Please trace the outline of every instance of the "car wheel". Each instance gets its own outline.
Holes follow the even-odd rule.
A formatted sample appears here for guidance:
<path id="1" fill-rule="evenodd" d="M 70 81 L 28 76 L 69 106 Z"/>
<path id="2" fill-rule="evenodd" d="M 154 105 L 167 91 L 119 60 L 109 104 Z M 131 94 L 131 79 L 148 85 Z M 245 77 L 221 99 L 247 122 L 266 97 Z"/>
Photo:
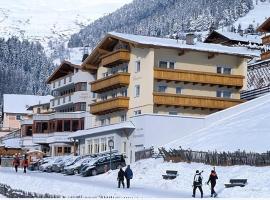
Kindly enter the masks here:
<path id="1" fill-rule="evenodd" d="M 74 174 L 79 174 L 79 172 L 76 168 L 76 170 L 74 170 Z"/>
<path id="2" fill-rule="evenodd" d="M 92 170 L 91 171 L 91 175 L 93 176 L 97 175 L 97 171 L 94 169 Z"/>

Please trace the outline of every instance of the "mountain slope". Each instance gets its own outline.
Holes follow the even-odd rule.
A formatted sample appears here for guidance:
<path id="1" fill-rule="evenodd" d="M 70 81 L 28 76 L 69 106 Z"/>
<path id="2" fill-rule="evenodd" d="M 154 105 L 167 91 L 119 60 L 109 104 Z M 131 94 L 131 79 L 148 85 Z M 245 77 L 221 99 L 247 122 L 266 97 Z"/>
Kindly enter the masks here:
<path id="1" fill-rule="evenodd" d="M 253 0 L 192 0 L 194 1 L 186 0 L 134 0 L 131 4 L 126 5 L 112 13 L 95 21 L 86 27 L 82 29 L 79 33 L 72 35 L 69 41 L 69 47 L 74 47 L 90 45 L 90 47 L 94 47 L 97 42 L 109 31 L 113 31 L 154 36 L 163 36 L 171 34 L 177 31 L 203 31 L 208 30 L 211 25 L 217 27 L 228 26 L 247 13 L 253 8 Z"/>

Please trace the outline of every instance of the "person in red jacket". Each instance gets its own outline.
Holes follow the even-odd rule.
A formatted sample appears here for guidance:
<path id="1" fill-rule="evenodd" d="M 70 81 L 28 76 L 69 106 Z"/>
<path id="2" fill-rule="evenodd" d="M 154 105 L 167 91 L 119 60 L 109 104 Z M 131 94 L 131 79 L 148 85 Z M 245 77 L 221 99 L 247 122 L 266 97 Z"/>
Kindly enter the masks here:
<path id="1" fill-rule="evenodd" d="M 26 154 L 22 162 L 22 166 L 24 169 L 24 173 L 26 173 L 26 169 L 28 166 L 28 160 Z"/>
<path id="2" fill-rule="evenodd" d="M 20 159 L 18 155 L 16 154 L 13 161 L 13 165 L 15 168 L 16 173 L 17 173 L 19 165 L 20 165 Z"/>

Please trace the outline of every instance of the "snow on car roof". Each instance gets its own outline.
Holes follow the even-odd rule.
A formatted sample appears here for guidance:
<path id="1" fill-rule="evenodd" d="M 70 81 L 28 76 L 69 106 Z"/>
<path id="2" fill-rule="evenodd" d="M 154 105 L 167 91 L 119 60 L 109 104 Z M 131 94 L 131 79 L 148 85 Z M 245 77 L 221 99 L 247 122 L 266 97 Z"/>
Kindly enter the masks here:
<path id="1" fill-rule="evenodd" d="M 193 45 L 189 45 L 183 40 L 179 40 L 166 38 L 162 38 L 146 36 L 139 35 L 127 34 L 115 32 L 109 32 L 107 37 L 114 37 L 132 42 L 139 43 L 137 44 L 149 45 L 165 47 L 174 48 L 185 49 L 190 50 L 201 51 L 217 53 L 220 53 L 232 55 L 236 55 L 246 57 L 258 57 L 261 53 L 258 51 L 251 50 L 245 47 L 234 47 L 224 46 L 219 44 L 205 43 L 201 42 L 197 42 Z"/>

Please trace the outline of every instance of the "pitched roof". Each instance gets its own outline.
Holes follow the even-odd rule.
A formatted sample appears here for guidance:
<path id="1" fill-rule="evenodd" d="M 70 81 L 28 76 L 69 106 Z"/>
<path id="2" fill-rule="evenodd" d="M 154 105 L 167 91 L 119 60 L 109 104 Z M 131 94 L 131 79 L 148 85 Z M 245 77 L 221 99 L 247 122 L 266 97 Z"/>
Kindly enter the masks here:
<path id="1" fill-rule="evenodd" d="M 47 80 L 46 83 L 48 84 L 55 80 L 68 74 L 68 73 L 72 73 L 74 70 L 74 68 L 82 69 L 80 65 L 71 64 L 73 63 L 67 61 L 63 61 L 54 71 Z"/>
<path id="2" fill-rule="evenodd" d="M 262 32 L 270 32 L 270 17 L 260 25 L 257 29 L 257 31 Z"/>
<path id="3" fill-rule="evenodd" d="M 45 96 L 30 95 L 12 94 L 4 94 L 3 97 L 3 112 L 5 113 L 24 114 L 29 114 L 32 112 L 28 110 L 27 110 L 29 106 L 46 103 L 50 102 L 50 101 L 53 97 L 49 95 Z"/>
<path id="4" fill-rule="evenodd" d="M 174 39 L 153 37 L 138 35 L 127 34 L 114 32 L 109 32 L 101 41 L 92 52 L 84 61 L 82 64 L 83 67 L 90 66 L 86 68 L 92 69 L 96 69 L 95 68 L 100 61 L 100 57 L 105 54 L 103 46 L 107 46 L 110 49 L 113 45 L 111 44 L 116 44 L 118 40 L 126 42 L 135 46 L 161 47 L 167 48 L 171 48 L 183 50 L 190 50 L 204 52 L 217 53 L 231 55 L 235 55 L 250 58 L 259 56 L 259 53 L 253 50 L 248 49 L 245 47 L 233 47 L 225 46 L 218 44 L 207 43 L 197 42 L 193 45 L 189 45 L 183 40 L 178 41 Z"/>
<path id="5" fill-rule="evenodd" d="M 212 32 L 205 40 L 205 41 L 210 37 L 211 37 L 212 34 L 218 34 L 223 36 L 228 39 L 233 41 L 240 42 L 249 43 L 249 42 L 258 44 L 262 44 L 262 41 L 260 36 L 259 35 L 255 35 L 245 34 L 243 36 L 238 33 L 229 32 L 227 31 L 222 31 L 216 30 Z"/>

